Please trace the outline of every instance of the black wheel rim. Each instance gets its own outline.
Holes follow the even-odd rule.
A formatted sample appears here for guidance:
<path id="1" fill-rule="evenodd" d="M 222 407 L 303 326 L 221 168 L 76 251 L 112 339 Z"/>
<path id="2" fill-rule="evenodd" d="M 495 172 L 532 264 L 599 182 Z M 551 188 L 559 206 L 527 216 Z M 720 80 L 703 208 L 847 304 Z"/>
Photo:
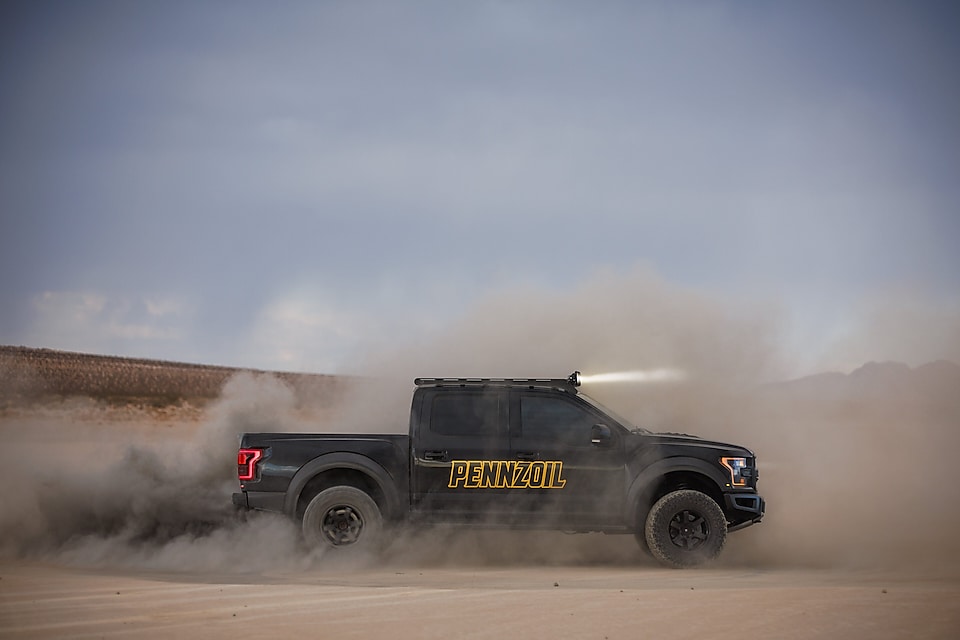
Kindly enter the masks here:
<path id="1" fill-rule="evenodd" d="M 321 526 L 322 533 L 328 542 L 335 546 L 349 545 L 358 541 L 363 528 L 363 520 L 361 514 L 351 506 L 341 505 L 330 508 L 324 516 Z"/>
<path id="2" fill-rule="evenodd" d="M 676 514 L 669 522 L 669 535 L 672 543 L 683 550 L 694 550 L 701 546 L 707 539 L 710 533 L 709 523 L 704 516 L 693 510 L 683 510 Z"/>

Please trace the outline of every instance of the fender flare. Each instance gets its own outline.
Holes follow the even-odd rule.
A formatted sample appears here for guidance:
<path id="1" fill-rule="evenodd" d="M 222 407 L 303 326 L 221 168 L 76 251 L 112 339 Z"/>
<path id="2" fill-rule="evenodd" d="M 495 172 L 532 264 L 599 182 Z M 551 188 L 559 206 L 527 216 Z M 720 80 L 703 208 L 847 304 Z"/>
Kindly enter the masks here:
<path id="1" fill-rule="evenodd" d="M 346 469 L 358 471 L 369 477 L 377 485 L 385 499 L 384 516 L 390 518 L 398 511 L 399 499 L 395 481 L 385 468 L 371 459 L 356 453 L 336 452 L 318 456 L 301 467 L 290 481 L 284 500 L 284 512 L 292 518 L 296 518 L 296 510 L 302 491 L 309 481 L 321 473 L 337 469 Z"/>
<path id="2" fill-rule="evenodd" d="M 677 472 L 690 472 L 704 477 L 718 487 L 718 492 L 722 494 L 724 485 L 730 480 L 724 476 L 720 469 L 701 459 L 689 457 L 671 457 L 657 462 L 647 467 L 634 479 L 627 492 L 626 514 L 626 522 L 632 526 L 637 520 L 639 513 L 641 498 L 645 492 L 653 488 L 659 479 L 670 473 Z"/>

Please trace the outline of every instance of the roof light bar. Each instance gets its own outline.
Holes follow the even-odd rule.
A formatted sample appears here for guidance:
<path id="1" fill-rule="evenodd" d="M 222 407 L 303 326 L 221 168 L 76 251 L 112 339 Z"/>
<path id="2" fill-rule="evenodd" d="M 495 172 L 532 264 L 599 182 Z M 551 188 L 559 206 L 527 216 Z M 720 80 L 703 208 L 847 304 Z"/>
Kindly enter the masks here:
<path id="1" fill-rule="evenodd" d="M 530 386 L 544 386 L 577 387 L 581 385 L 581 373 L 576 371 L 566 378 L 549 379 L 545 378 L 441 378 L 423 378 L 419 377 L 414 380 L 415 386 L 438 385 L 496 385 L 509 386 L 513 385 Z"/>

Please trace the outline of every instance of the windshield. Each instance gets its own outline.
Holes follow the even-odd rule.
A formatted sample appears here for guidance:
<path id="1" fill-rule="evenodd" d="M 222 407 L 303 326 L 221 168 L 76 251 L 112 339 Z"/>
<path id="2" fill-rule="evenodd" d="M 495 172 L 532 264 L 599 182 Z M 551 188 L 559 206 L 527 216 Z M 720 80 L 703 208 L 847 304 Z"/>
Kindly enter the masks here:
<path id="1" fill-rule="evenodd" d="M 594 408 L 607 415 L 629 430 L 646 433 L 650 433 L 649 430 L 633 425 L 632 422 L 624 418 L 604 405 L 582 392 L 578 392 L 577 395 Z"/>

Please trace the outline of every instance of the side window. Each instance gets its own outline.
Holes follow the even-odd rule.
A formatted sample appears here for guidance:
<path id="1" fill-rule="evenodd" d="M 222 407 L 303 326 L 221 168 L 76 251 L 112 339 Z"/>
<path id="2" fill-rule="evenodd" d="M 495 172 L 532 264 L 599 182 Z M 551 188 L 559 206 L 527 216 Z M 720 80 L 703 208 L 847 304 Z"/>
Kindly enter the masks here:
<path id="1" fill-rule="evenodd" d="M 593 425 L 602 421 L 595 414 L 567 399 L 548 395 L 530 394 L 520 396 L 521 428 L 523 438 L 545 440 L 572 445 L 589 446 L 591 441 L 591 430 Z"/>
<path id="2" fill-rule="evenodd" d="M 440 393 L 434 397 L 431 407 L 430 428 L 433 433 L 454 436 L 493 436 L 497 434 L 499 418 L 498 394 L 470 393 Z"/>

